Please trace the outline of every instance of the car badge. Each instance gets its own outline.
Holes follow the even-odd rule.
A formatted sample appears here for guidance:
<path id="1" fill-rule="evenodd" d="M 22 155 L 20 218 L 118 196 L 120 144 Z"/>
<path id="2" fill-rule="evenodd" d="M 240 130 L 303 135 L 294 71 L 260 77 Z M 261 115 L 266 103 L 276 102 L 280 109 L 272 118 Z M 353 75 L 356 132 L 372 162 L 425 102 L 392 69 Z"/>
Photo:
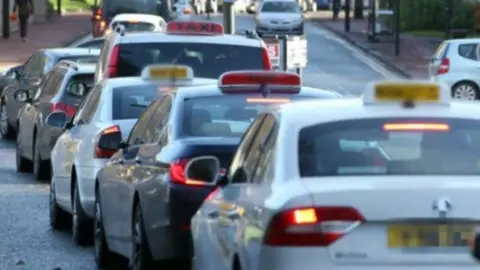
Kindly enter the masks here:
<path id="1" fill-rule="evenodd" d="M 438 212 L 439 216 L 443 218 L 447 216 L 448 212 L 451 210 L 452 206 L 452 205 L 449 199 L 445 198 L 441 198 L 433 201 L 433 210 Z"/>

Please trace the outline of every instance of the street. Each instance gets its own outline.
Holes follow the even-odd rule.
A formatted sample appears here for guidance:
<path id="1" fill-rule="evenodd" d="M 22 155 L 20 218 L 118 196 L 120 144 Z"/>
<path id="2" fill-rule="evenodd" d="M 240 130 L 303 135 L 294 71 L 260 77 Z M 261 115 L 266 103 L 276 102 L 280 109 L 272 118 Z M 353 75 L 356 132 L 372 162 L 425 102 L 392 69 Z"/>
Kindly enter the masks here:
<path id="1" fill-rule="evenodd" d="M 75 247 L 72 243 L 70 233 L 55 233 L 50 229 L 48 211 L 48 184 L 34 181 L 32 175 L 15 173 L 15 146 L 13 142 L 5 142 L 3 139 L 0 143 L 0 159 L 4 161 L 0 163 L 0 202 L 2 206 L 0 210 L 0 270 L 21 269 L 44 270 L 60 269 L 75 270 L 96 268 L 93 258 L 93 249 Z M 334 90 L 346 95 L 360 95 L 367 82 L 387 77 L 393 77 L 397 75 L 387 70 L 354 47 L 339 39 L 329 32 L 312 23 L 307 23 L 306 28 L 306 34 L 308 41 L 308 66 L 304 71 L 304 85 Z M 254 23 L 251 16 L 237 16 L 236 24 L 237 28 L 247 29 L 254 29 Z M 222 23 L 222 16 L 214 16 L 213 20 Z"/>

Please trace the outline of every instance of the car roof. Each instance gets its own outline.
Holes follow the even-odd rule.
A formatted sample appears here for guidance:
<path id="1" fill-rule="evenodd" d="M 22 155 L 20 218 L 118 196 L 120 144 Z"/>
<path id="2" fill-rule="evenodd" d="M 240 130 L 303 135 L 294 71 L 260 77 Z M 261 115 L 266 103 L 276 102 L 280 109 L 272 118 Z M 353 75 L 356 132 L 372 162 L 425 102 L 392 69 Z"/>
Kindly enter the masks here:
<path id="1" fill-rule="evenodd" d="M 111 88 L 115 88 L 125 86 L 146 85 L 150 85 L 155 84 L 155 82 L 142 79 L 141 77 L 120 77 L 116 78 L 105 79 L 101 82 L 99 83 L 101 84 L 105 87 Z M 214 84 L 218 81 L 214 79 L 200 78 L 194 78 L 193 82 L 194 86 L 196 84 Z"/>
<path id="2" fill-rule="evenodd" d="M 133 32 L 131 33 L 126 33 L 122 36 L 117 34 L 115 34 L 116 43 L 124 44 L 133 43 L 152 43 L 150 42 L 159 43 L 179 42 L 186 43 L 199 43 L 214 44 L 237 45 L 255 47 L 263 47 L 263 41 L 256 39 L 251 39 L 244 36 L 238 35 L 191 35 L 169 34 L 161 32 Z"/>
<path id="3" fill-rule="evenodd" d="M 49 54 L 58 57 L 67 56 L 84 55 L 88 55 L 97 56 L 100 54 L 100 50 L 98 49 L 84 48 L 46 48 L 48 49 L 44 49 L 40 50 L 43 51 L 47 54 Z"/>
<path id="4" fill-rule="evenodd" d="M 135 20 L 139 21 L 144 21 L 154 23 L 158 23 L 159 19 L 160 20 L 164 21 L 164 19 L 160 16 L 149 14 L 123 13 L 124 14 L 119 14 L 115 16 L 112 20 L 112 22 L 115 21 Z"/>
<path id="5" fill-rule="evenodd" d="M 480 38 L 467 38 L 465 39 L 452 39 L 445 41 L 448 43 L 460 44 L 473 43 L 478 43 L 480 42 Z"/>
<path id="6" fill-rule="evenodd" d="M 404 108 L 397 104 L 377 104 L 365 105 L 363 99 L 357 97 L 355 98 L 329 99 L 318 99 L 310 101 L 299 101 L 284 105 L 278 108 L 278 113 L 281 115 L 282 121 L 286 121 L 287 125 L 298 128 L 323 123 L 347 120 L 378 118 L 399 118 L 403 117 L 422 118 L 428 117 L 435 118 L 452 118 L 480 120 L 480 105 L 478 102 L 453 100 L 449 106 L 437 105 L 419 104 L 413 108 Z M 305 117 L 305 115 L 314 115 L 317 117 Z"/>

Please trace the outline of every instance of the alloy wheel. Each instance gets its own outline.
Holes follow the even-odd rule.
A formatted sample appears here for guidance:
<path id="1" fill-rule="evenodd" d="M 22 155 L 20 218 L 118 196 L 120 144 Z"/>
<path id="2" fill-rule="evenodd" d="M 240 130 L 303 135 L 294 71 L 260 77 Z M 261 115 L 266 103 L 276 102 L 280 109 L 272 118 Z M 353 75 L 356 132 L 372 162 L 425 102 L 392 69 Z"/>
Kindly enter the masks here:
<path id="1" fill-rule="evenodd" d="M 453 92 L 453 96 L 455 99 L 468 100 L 473 100 L 477 99 L 477 91 L 472 85 L 468 84 L 461 84 L 461 85 L 456 86 Z"/>

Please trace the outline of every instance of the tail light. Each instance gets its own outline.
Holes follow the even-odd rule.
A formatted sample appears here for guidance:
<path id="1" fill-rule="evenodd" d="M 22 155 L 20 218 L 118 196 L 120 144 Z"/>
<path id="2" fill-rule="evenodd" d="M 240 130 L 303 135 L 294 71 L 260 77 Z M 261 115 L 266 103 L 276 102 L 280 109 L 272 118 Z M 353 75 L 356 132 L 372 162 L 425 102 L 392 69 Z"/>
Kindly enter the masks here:
<path id="1" fill-rule="evenodd" d="M 103 12 L 101 8 L 96 8 L 94 11 L 94 19 L 97 20 L 101 20 Z"/>
<path id="2" fill-rule="evenodd" d="M 265 70 L 272 70 L 272 65 L 271 61 L 267 48 L 262 48 L 262 52 L 263 68 Z"/>
<path id="3" fill-rule="evenodd" d="M 449 72 L 450 62 L 451 61 L 447 58 L 443 58 L 437 70 L 437 74 L 445 74 Z"/>
<path id="4" fill-rule="evenodd" d="M 74 116 L 76 112 L 76 108 L 70 105 L 62 103 L 53 103 L 51 109 L 52 112 L 57 111 L 63 111 L 68 117 L 72 117 Z"/>
<path id="5" fill-rule="evenodd" d="M 119 126 L 115 125 L 107 128 L 102 131 L 99 135 L 95 147 L 94 154 L 94 158 L 101 159 L 107 159 L 111 157 L 114 153 L 118 151 L 118 146 L 121 140 L 121 131 Z"/>
<path id="6" fill-rule="evenodd" d="M 274 216 L 265 233 L 264 240 L 264 244 L 274 246 L 318 246 L 325 247 L 330 245 L 341 238 L 364 221 L 363 217 L 356 209 L 349 207 L 344 207 L 331 206 L 327 207 L 305 208 L 292 209 L 279 213 Z"/>
<path id="7" fill-rule="evenodd" d="M 185 173 L 185 169 L 187 165 L 190 160 L 188 159 L 180 159 L 171 163 L 169 171 L 171 183 L 180 184 L 194 186 L 203 186 L 206 184 L 203 182 L 197 181 L 193 181 L 186 178 Z"/>
<path id="8" fill-rule="evenodd" d="M 112 49 L 109 60 L 107 69 L 106 76 L 108 78 L 112 78 L 117 76 L 117 69 L 119 57 L 120 49 L 119 45 L 115 45 Z"/>

